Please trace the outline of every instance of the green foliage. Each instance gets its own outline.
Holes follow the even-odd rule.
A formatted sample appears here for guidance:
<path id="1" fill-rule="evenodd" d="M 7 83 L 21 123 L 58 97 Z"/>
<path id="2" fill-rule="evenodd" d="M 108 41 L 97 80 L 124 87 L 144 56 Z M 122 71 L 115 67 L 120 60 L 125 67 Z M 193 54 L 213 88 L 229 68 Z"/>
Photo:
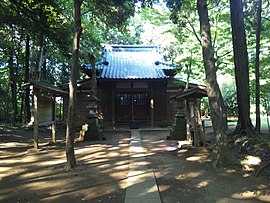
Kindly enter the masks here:
<path id="1" fill-rule="evenodd" d="M 177 57 L 174 58 L 174 62 L 178 63 L 187 68 L 185 72 L 182 71 L 182 76 L 188 73 L 190 74 L 190 78 L 202 82 L 204 75 L 204 66 L 202 61 L 200 35 L 199 21 L 197 12 L 196 1 L 180 0 L 182 1 L 170 0 L 166 0 L 170 13 L 170 18 L 175 25 L 171 27 L 169 31 L 178 39 L 178 43 L 173 43 L 167 47 L 168 51 L 172 45 L 177 53 Z M 229 2 L 225 1 L 209 1 L 209 15 L 211 27 L 212 42 L 215 49 L 215 53 L 216 65 L 220 74 L 228 73 L 234 75 L 233 54 L 231 36 L 230 16 L 229 9 Z"/>
<path id="2" fill-rule="evenodd" d="M 8 117 L 8 109 L 10 109 L 9 99 L 10 99 L 9 87 L 8 78 L 8 72 L 6 68 L 0 65 L 0 123 L 3 122 L 7 122 L 9 118 Z"/>
<path id="3" fill-rule="evenodd" d="M 114 28 L 110 29 L 110 32 L 107 33 L 106 38 L 107 38 L 106 43 L 111 44 L 124 44 L 128 45 L 137 44 L 141 44 L 141 34 L 143 31 L 143 27 L 142 23 L 140 19 L 136 19 L 138 18 L 137 14 L 136 16 L 132 17 L 127 20 L 127 24 L 124 28 L 120 29 Z"/>
<path id="4" fill-rule="evenodd" d="M 270 84 L 269 79 L 267 82 L 265 79 L 265 84 L 261 85 L 261 103 L 265 110 L 268 115 L 270 115 Z"/>
<path id="5" fill-rule="evenodd" d="M 95 21 L 99 21 L 105 24 L 110 28 L 113 27 L 122 27 L 127 19 L 133 14 L 135 10 L 134 1 L 130 0 L 116 1 L 118 0 L 107 0 L 99 1 L 93 0 L 91 1 L 83 1 L 82 12 L 83 13 L 89 13 L 90 16 L 91 14 L 91 20 Z"/>
<path id="6" fill-rule="evenodd" d="M 221 87 L 222 97 L 223 95 L 224 104 L 227 110 L 227 115 L 230 116 L 236 116 L 238 112 L 237 111 L 237 102 L 236 89 L 234 81 L 229 83 L 223 83 Z"/>
<path id="7" fill-rule="evenodd" d="M 263 6 L 262 13 L 261 36 L 260 41 L 261 39 L 260 60 L 260 75 L 261 93 L 260 91 L 261 99 L 261 103 L 265 109 L 269 103 L 268 99 L 269 95 L 268 93 L 270 89 L 269 79 L 270 75 L 270 65 L 269 67 L 270 61 L 269 57 L 270 49 L 270 45 L 269 41 L 270 33 L 268 27 L 270 26 L 269 15 L 270 8 L 268 2 L 262 0 Z M 255 69 L 255 52 L 256 44 L 255 46 L 256 29 L 257 1 L 244 0 L 244 4 L 245 20 L 247 40 L 248 46 L 249 59 L 250 73 L 250 85 L 251 103 L 255 105 L 255 79 L 254 75 Z"/>
<path id="8" fill-rule="evenodd" d="M 202 116 L 206 117 L 206 119 L 209 115 L 210 117 L 210 109 L 209 104 L 208 97 L 203 97 L 201 101 L 201 108 Z"/>

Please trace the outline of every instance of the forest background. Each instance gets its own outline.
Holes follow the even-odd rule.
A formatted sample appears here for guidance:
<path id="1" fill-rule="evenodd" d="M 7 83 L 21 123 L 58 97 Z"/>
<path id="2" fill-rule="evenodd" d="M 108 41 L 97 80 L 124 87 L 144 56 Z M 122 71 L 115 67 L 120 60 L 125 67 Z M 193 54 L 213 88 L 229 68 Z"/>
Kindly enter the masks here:
<path id="1" fill-rule="evenodd" d="M 21 85 L 31 79 L 37 79 L 55 85 L 68 83 L 72 60 L 73 8 L 72 1 L 20 1 L 13 0 L 0 2 L 1 13 L 0 48 L 0 123 L 19 125 L 30 121 L 30 96 Z M 86 3 L 82 4 L 82 24 L 83 30 L 80 47 L 80 64 L 89 63 L 87 54 L 92 51 L 98 59 L 103 44 L 135 44 L 160 45 L 164 50 L 164 57 L 169 63 L 179 64 L 182 68 L 179 75 L 185 82 L 189 76 L 190 81 L 204 82 L 205 75 L 201 51 L 199 21 L 196 6 L 192 5 L 181 7 L 181 15 L 176 17 L 169 0 L 166 4 L 162 2 L 152 4 L 152 9 L 138 4 L 136 8 L 131 7 L 124 17 L 128 20 L 110 20 L 106 17 L 93 12 Z M 237 101 L 234 74 L 234 66 L 229 3 L 228 1 L 209 1 L 209 16 L 214 49 L 215 61 L 218 68 L 217 75 L 228 116 L 237 116 Z M 270 22 L 269 17 L 269 5 L 267 1 L 262 1 L 261 27 L 257 28 L 257 11 L 258 1 L 244 1 L 244 16 L 248 49 L 250 85 L 251 113 L 255 113 L 255 101 L 256 96 L 255 81 L 256 47 L 256 33 L 257 29 L 261 30 L 260 38 L 261 42 L 260 53 L 260 107 L 261 114 L 265 114 L 269 109 L 269 91 L 270 87 L 269 74 L 269 48 L 270 44 L 269 39 L 270 32 L 267 28 Z M 135 8 L 135 16 L 128 17 L 133 10 Z M 209 105 L 205 102 L 202 108 L 206 109 Z M 82 80 L 85 76 L 80 72 L 80 76 Z"/>

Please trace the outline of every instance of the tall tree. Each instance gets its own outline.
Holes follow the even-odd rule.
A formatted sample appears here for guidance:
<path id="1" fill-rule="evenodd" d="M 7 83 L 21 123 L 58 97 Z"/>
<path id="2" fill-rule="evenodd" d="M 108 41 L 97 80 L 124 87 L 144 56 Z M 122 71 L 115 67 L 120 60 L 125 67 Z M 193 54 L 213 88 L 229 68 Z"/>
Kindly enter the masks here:
<path id="1" fill-rule="evenodd" d="M 197 8 L 199 16 L 200 24 L 201 41 L 203 58 L 204 65 L 205 69 L 206 79 L 207 92 L 209 100 L 209 104 L 211 111 L 211 118 L 213 125 L 214 132 L 216 137 L 218 154 L 217 159 L 217 163 L 220 163 L 228 161 L 227 158 L 228 154 L 227 153 L 228 149 L 227 136 L 227 119 L 223 101 L 219 86 L 217 82 L 217 78 L 216 74 L 217 68 L 215 64 L 214 52 L 214 48 L 212 44 L 210 25 L 209 20 L 208 13 L 207 0 L 197 0 Z"/>
<path id="2" fill-rule="evenodd" d="M 260 113 L 260 46 L 261 28 L 261 23 L 262 5 L 262 0 L 258 0 L 257 2 L 257 6 L 256 25 L 256 48 L 255 67 L 255 80 L 256 84 L 255 86 L 256 104 L 256 127 L 255 125 L 256 132 L 260 133 L 261 124 Z"/>
<path id="3" fill-rule="evenodd" d="M 11 100 L 9 101 L 12 106 L 9 110 L 11 114 L 10 113 L 11 120 L 13 124 L 17 123 L 19 120 L 19 115 L 18 101 L 19 97 L 18 92 L 18 83 L 21 83 L 20 79 L 21 77 L 19 69 L 20 65 L 21 44 L 22 40 L 21 34 L 19 30 L 17 30 L 15 25 L 12 25 L 10 22 L 10 25 L 6 25 L 4 29 L 2 31 L 6 33 L 7 34 L 6 39 L 1 39 L 3 40 L 1 42 L 5 45 L 4 50 L 5 55 L 0 56 L 5 60 L 3 64 L 1 65 L 7 65 L 6 68 L 8 68 L 9 72 L 9 81 L 11 97 Z"/>
<path id="4" fill-rule="evenodd" d="M 246 38 L 244 23 L 243 16 L 243 9 L 242 0 L 230 0 L 231 24 L 232 28 L 233 50 L 234 54 L 235 74 L 237 92 L 238 114 L 238 122 L 236 128 L 235 133 L 241 135 L 253 135 L 255 131 L 250 118 L 250 102 L 249 79 L 249 73 L 248 56 Z"/>
<path id="5" fill-rule="evenodd" d="M 74 0 L 73 4 L 74 14 L 74 28 L 73 45 L 72 60 L 73 62 L 70 76 L 69 91 L 69 95 L 68 116 L 67 124 L 66 137 L 66 156 L 67 160 L 66 165 L 66 169 L 68 170 L 75 167 L 76 165 L 76 160 L 74 151 L 74 147 L 75 125 L 75 119 L 76 121 L 75 114 L 75 110 L 77 99 L 76 91 L 77 89 L 77 82 L 79 66 L 79 53 L 80 37 L 82 32 L 81 19 L 81 5 L 83 1 L 84 0 Z"/>
<path id="6" fill-rule="evenodd" d="M 30 77 L 30 69 L 29 65 L 30 57 L 30 38 L 29 34 L 27 34 L 26 39 L 26 43 L 25 60 L 25 73 L 24 82 L 27 83 L 29 81 Z M 30 104 L 30 90 L 28 87 L 25 91 L 25 97 L 24 95 L 25 102 L 24 100 L 25 110 L 25 120 L 26 122 L 30 122 L 31 117 Z"/>
<path id="7" fill-rule="evenodd" d="M 12 111 L 13 109 L 12 118 L 12 122 L 14 125 L 17 121 L 18 112 L 17 97 L 17 85 L 16 76 L 17 78 L 16 72 L 16 68 L 14 64 L 14 44 L 15 33 L 13 30 L 13 28 L 11 28 L 12 32 L 10 37 L 11 37 L 11 44 L 8 50 L 9 57 L 8 61 L 9 73 L 9 80 L 12 96 Z"/>

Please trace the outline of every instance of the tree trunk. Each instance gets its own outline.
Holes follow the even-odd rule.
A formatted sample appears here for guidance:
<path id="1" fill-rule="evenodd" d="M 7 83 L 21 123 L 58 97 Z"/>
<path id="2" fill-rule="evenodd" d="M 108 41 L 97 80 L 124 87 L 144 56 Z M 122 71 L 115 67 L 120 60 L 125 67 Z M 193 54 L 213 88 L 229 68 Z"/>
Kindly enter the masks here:
<path id="1" fill-rule="evenodd" d="M 256 88 L 256 92 L 255 90 L 256 98 L 256 125 L 255 129 L 257 133 L 260 133 L 261 124 L 260 113 L 260 44 L 261 26 L 261 20 L 262 4 L 262 0 L 258 0 L 257 10 L 256 37 L 256 49 L 255 66 L 255 70 Z"/>
<path id="2" fill-rule="evenodd" d="M 20 108 L 21 106 L 20 111 L 20 118 L 19 122 L 22 123 L 23 123 L 23 121 L 24 115 L 23 117 L 24 113 L 24 108 L 25 104 L 24 106 L 25 98 L 25 93 L 24 92 L 20 94 L 21 96 L 21 103 Z"/>
<path id="3" fill-rule="evenodd" d="M 270 136 L 270 125 L 269 118 L 270 114 L 269 110 L 270 106 L 269 108 L 269 102 L 266 98 L 265 102 L 266 112 L 266 117 L 268 129 L 268 133 Z"/>
<path id="4" fill-rule="evenodd" d="M 93 96 L 96 97 L 97 95 L 97 85 L 96 72 L 95 57 L 92 52 L 90 55 L 89 53 L 89 59 L 92 69 L 92 88 L 91 86 Z"/>
<path id="5" fill-rule="evenodd" d="M 227 118 L 222 96 L 219 86 L 217 82 L 216 73 L 217 69 L 215 65 L 214 53 L 214 49 L 212 45 L 210 26 L 208 15 L 208 10 L 206 0 L 197 0 L 197 8 L 199 16 L 200 24 L 200 28 L 203 58 L 206 76 L 206 80 L 207 92 L 209 100 L 209 104 L 211 109 L 211 116 L 213 127 L 214 133 L 216 137 L 217 153 L 218 153 L 217 158 L 217 163 L 220 163 L 228 161 L 227 158 L 228 145 L 227 142 Z"/>
<path id="6" fill-rule="evenodd" d="M 8 65 L 9 69 L 9 80 L 12 96 L 12 122 L 14 126 L 17 121 L 17 116 L 18 112 L 17 101 L 17 86 L 15 77 L 15 68 L 13 63 L 13 59 L 14 55 L 12 48 L 11 49 L 9 55 Z"/>
<path id="7" fill-rule="evenodd" d="M 35 74 L 35 80 L 40 80 L 40 78 L 41 74 L 40 74 L 42 67 L 43 55 L 44 43 L 45 35 L 41 33 L 40 32 L 39 46 L 38 44 L 37 57 L 36 65 Z"/>
<path id="8" fill-rule="evenodd" d="M 249 74 L 248 57 L 246 39 L 245 30 L 244 26 L 243 13 L 242 0 L 230 0 L 231 22 L 232 29 L 233 47 L 234 55 L 235 71 L 235 75 L 237 92 L 238 114 L 238 123 L 236 127 L 235 133 L 240 135 L 253 135 L 255 132 L 254 128 L 251 122 L 250 115 L 250 103 L 249 80 Z"/>
<path id="9" fill-rule="evenodd" d="M 28 33 L 26 40 L 26 45 L 25 62 L 25 75 L 24 82 L 27 83 L 29 81 L 30 75 L 29 63 L 30 59 L 30 37 Z M 30 88 L 26 88 L 25 91 L 25 111 L 24 109 L 25 115 L 25 119 L 26 123 L 30 122 L 31 117 L 30 104 Z"/>
<path id="10" fill-rule="evenodd" d="M 18 54 L 16 54 L 16 67 L 15 71 L 16 81 L 17 84 L 16 85 L 18 90 L 17 91 L 17 101 L 23 101 L 24 97 L 23 99 L 24 95 L 19 93 L 22 88 L 21 85 L 22 85 L 22 81 L 18 78 L 20 74 L 19 75 L 20 63 L 20 58 L 21 58 L 19 53 L 21 53 L 22 44 L 24 35 L 22 30 L 20 30 L 20 37 L 19 42 L 16 49 Z M 21 105 L 20 105 L 17 104 L 17 108 L 16 117 L 18 122 L 21 123 L 22 123 L 22 118 L 23 102 L 21 102 Z M 19 110 L 19 106 L 20 106 L 20 112 Z"/>
<path id="11" fill-rule="evenodd" d="M 48 74 L 47 68 L 46 55 L 46 50 L 44 47 L 43 52 L 43 58 L 41 62 L 42 62 L 42 67 L 40 73 L 40 77 L 39 75 L 40 80 L 47 81 L 49 81 L 50 80 Z"/>
<path id="12" fill-rule="evenodd" d="M 76 98 L 77 82 L 79 66 L 79 46 L 80 38 L 82 30 L 81 23 L 81 13 L 80 9 L 82 1 L 83 0 L 74 0 L 74 28 L 73 50 L 72 57 L 73 63 L 71 71 L 69 89 L 69 95 L 68 116 L 67 124 L 66 139 L 66 156 L 67 160 L 66 165 L 66 169 L 68 170 L 75 167 L 76 166 L 76 162 L 74 150 L 74 144 L 75 128 L 76 102 L 77 104 Z"/>

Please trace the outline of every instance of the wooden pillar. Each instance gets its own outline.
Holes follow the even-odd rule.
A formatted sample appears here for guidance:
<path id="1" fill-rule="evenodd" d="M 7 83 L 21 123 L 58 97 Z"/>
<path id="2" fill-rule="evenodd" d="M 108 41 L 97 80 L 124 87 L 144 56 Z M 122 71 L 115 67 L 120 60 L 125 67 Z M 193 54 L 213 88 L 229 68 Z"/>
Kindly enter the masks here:
<path id="1" fill-rule="evenodd" d="M 59 112 L 59 117 L 60 119 L 58 120 L 63 121 L 62 115 L 62 111 L 63 107 L 62 109 L 63 101 L 63 97 L 60 98 Z"/>
<path id="2" fill-rule="evenodd" d="M 55 143 L 56 141 L 56 123 L 54 122 L 52 122 L 52 127 L 51 125 L 52 133 L 52 142 Z"/>
<path id="3" fill-rule="evenodd" d="M 38 89 L 34 88 L 33 89 L 33 105 L 34 121 L 34 148 L 37 149 L 38 149 Z"/>
<path id="4" fill-rule="evenodd" d="M 112 123 L 114 129 L 115 126 L 115 88 L 113 84 L 112 89 Z"/>
<path id="5" fill-rule="evenodd" d="M 196 101 L 197 105 L 195 110 L 195 114 L 197 114 L 197 123 L 198 129 L 200 136 L 201 142 L 202 140 L 202 145 L 205 146 L 206 146 L 205 136 L 205 132 L 201 117 L 201 98 L 197 98 L 197 103 Z"/>
<path id="6" fill-rule="evenodd" d="M 202 144 L 204 147 L 206 143 L 205 142 L 205 135 L 202 124 L 200 109 L 200 99 L 196 98 L 194 98 L 194 114 L 195 118 L 194 121 L 195 119 L 194 126 L 194 136 L 196 131 L 197 137 L 197 141 L 194 143 L 196 143 L 198 147 L 199 145 L 199 141 L 203 143 Z"/>
<path id="7" fill-rule="evenodd" d="M 150 101 L 151 116 L 151 128 L 155 127 L 154 126 L 154 100 L 153 97 Z"/>
<path id="8" fill-rule="evenodd" d="M 56 99 L 57 98 L 53 97 L 53 101 L 52 112 L 52 124 L 51 128 L 52 132 L 52 142 L 55 143 L 56 141 Z"/>
<path id="9" fill-rule="evenodd" d="M 192 124 L 194 132 L 194 146 L 200 146 L 200 144 L 198 143 L 200 143 L 198 127 L 198 117 L 197 119 L 198 114 L 196 112 L 198 111 L 195 109 L 199 108 L 197 106 L 197 100 L 195 97 L 193 100 L 193 108 L 194 116 L 192 120 Z"/>
<path id="10" fill-rule="evenodd" d="M 186 127 L 187 139 L 190 143 L 191 145 L 192 141 L 195 138 L 192 138 L 190 130 L 190 122 L 191 124 L 190 115 L 190 109 L 189 104 L 189 100 L 188 97 L 185 101 L 186 115 Z"/>
<path id="11" fill-rule="evenodd" d="M 150 93 L 150 99 L 151 97 L 150 102 L 150 115 L 151 113 L 150 117 L 151 116 L 150 120 L 151 124 L 151 128 L 155 127 L 154 126 L 154 101 L 153 88 L 151 84 Z"/>

